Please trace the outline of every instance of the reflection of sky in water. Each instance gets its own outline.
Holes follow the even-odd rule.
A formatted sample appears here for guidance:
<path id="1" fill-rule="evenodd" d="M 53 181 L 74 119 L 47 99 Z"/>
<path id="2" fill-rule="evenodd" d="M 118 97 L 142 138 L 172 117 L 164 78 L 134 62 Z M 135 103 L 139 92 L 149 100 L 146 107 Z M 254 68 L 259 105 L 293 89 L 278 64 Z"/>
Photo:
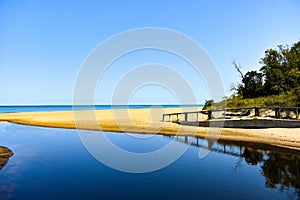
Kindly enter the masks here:
<path id="1" fill-rule="evenodd" d="M 261 162 L 251 165 L 246 163 L 245 158 L 218 152 L 224 149 L 222 144 L 215 145 L 216 150 L 203 159 L 198 159 L 199 147 L 191 146 L 183 156 L 170 166 L 156 172 L 145 174 L 128 174 L 111 169 L 99 162 L 90 155 L 81 143 L 76 130 L 43 128 L 0 123 L 0 145 L 9 147 L 15 154 L 0 172 L 0 199 L 14 198 L 33 199 L 67 199 L 112 198 L 137 198 L 150 199 L 159 198 L 186 199 L 206 197 L 212 199 L 287 199 L 286 192 L 281 193 L 276 189 L 266 188 L 266 180 L 263 174 Z M 124 149 L 134 152 L 145 152 L 154 151 L 166 145 L 173 139 L 177 137 L 153 136 L 147 139 L 118 133 L 106 133 L 107 137 L 115 144 Z M 225 152 L 238 152 L 242 149 L 236 146 L 225 147 Z M 263 154 L 263 160 L 269 157 Z M 293 194 L 294 190 L 292 188 L 289 194 Z M 183 143 L 185 138 L 179 138 Z M 247 159 L 251 158 L 252 154 Z"/>
<path id="2" fill-rule="evenodd" d="M 120 134 L 123 134 L 121 133 L 108 133 L 110 134 L 106 134 L 106 135 L 110 142 L 120 148 L 130 152 L 140 153 L 144 153 L 156 151 L 165 146 L 171 141 L 169 140 L 161 140 L 162 136 L 158 135 L 148 135 L 128 134 L 128 133 L 121 135 L 122 139 L 120 141 Z"/>

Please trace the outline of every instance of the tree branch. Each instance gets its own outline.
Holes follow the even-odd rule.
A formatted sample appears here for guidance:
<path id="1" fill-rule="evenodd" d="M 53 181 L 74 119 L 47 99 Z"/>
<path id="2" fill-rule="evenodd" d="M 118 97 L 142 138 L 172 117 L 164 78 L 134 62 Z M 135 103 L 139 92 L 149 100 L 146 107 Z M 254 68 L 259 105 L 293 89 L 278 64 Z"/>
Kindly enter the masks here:
<path id="1" fill-rule="evenodd" d="M 244 74 L 242 73 L 241 68 L 242 68 L 241 65 L 236 63 L 236 60 L 232 60 L 232 64 L 233 64 L 235 68 L 238 72 L 243 80 L 244 77 Z"/>

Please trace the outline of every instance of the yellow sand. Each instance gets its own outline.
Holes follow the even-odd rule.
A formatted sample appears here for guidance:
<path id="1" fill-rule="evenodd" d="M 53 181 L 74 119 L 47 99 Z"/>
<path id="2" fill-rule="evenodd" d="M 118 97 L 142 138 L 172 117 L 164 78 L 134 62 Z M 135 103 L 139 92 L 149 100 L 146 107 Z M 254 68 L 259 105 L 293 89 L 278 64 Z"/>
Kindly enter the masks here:
<path id="1" fill-rule="evenodd" d="M 199 127 L 183 126 L 169 122 L 162 122 L 162 113 L 168 113 L 194 111 L 201 108 L 172 108 L 162 109 L 156 108 L 154 109 L 131 109 L 127 110 L 123 109 L 117 110 L 80 111 L 46 112 L 13 113 L 0 114 L 0 121 L 29 125 L 49 127 L 66 128 L 74 128 L 90 130 L 98 130 L 114 132 L 126 132 L 150 134 L 179 135 L 186 135 L 195 136 L 203 138 L 208 138 L 232 141 L 253 142 L 267 144 L 300 150 L 300 128 L 293 128 L 289 129 L 283 128 L 259 129 L 233 129 L 225 128 L 221 130 L 222 134 L 218 136 L 218 128 L 210 129 L 206 127 Z"/>

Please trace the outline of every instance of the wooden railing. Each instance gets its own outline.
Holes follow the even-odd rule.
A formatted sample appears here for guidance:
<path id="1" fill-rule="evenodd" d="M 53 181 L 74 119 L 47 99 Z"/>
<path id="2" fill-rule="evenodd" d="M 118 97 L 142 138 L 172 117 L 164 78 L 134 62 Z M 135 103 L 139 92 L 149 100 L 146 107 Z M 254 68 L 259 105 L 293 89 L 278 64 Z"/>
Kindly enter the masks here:
<path id="1" fill-rule="evenodd" d="M 187 121 L 198 121 L 225 118 L 242 117 L 268 117 L 280 119 L 299 119 L 300 111 L 300 107 L 281 107 L 278 106 L 274 107 L 257 107 L 239 108 L 227 109 L 205 110 L 189 112 L 183 112 L 175 113 L 163 114 L 162 119 L 164 121 L 172 122 Z M 206 116 L 206 119 L 203 119 L 199 120 L 199 116 Z M 189 119 L 192 118 L 192 120 Z"/>

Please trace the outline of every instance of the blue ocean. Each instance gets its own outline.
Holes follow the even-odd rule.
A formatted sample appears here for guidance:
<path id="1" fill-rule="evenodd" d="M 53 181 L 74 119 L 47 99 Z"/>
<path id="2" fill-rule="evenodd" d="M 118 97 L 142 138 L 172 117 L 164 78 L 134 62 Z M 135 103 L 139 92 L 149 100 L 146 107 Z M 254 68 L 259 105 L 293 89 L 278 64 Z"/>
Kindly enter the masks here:
<path id="1" fill-rule="evenodd" d="M 65 105 L 27 105 L 7 106 L 0 106 L 0 113 L 5 113 L 26 112 L 41 112 L 60 111 L 83 110 L 100 110 L 121 109 L 130 109 L 151 108 L 162 108 L 160 107 L 167 108 L 192 107 L 201 106 L 204 106 L 201 104 L 197 104 L 199 105 L 83 105 L 79 106 Z"/>

